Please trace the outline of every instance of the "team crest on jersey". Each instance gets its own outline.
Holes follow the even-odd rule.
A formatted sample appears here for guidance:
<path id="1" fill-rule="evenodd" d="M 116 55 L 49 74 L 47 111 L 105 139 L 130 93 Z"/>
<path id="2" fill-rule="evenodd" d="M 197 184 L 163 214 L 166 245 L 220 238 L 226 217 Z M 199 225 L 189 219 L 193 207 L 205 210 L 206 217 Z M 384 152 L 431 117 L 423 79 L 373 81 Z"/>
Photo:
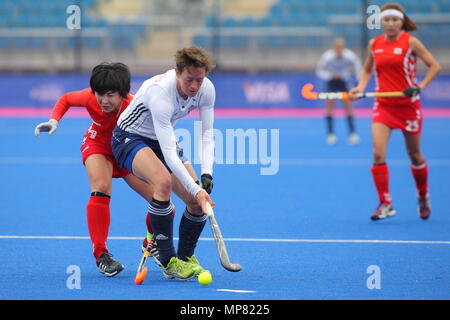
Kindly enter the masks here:
<path id="1" fill-rule="evenodd" d="M 394 48 L 393 53 L 397 55 L 398 55 L 402 54 L 402 48 Z"/>

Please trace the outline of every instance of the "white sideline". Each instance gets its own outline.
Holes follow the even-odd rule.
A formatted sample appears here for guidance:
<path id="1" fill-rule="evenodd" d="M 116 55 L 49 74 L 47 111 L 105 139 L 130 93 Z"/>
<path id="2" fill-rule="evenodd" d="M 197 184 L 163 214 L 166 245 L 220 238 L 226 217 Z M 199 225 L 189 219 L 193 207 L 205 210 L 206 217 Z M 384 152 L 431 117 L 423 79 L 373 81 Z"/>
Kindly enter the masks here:
<path id="1" fill-rule="evenodd" d="M 373 160 L 368 158 L 367 159 L 333 158 L 328 159 L 326 158 L 281 158 L 279 161 L 280 165 L 291 166 L 371 166 Z M 4 156 L 0 158 L 0 165 L 15 164 L 47 164 L 60 165 L 81 164 L 81 158 L 75 157 L 24 157 Z M 450 166 L 450 160 L 444 159 L 427 159 L 428 166 L 439 167 L 446 167 Z M 389 159 L 389 165 L 394 166 L 410 166 L 410 161 L 407 159 Z"/>
<path id="2" fill-rule="evenodd" d="M 298 239 L 254 238 L 225 238 L 224 241 L 235 242 L 263 242 L 286 243 L 350 243 L 373 244 L 435 244 L 450 245 L 450 241 L 438 240 L 381 240 L 359 239 Z M 49 240 L 86 240 L 90 239 L 89 236 L 55 236 L 21 235 L 0 235 L 0 239 L 25 239 L 42 240 L 40 239 Z M 110 240 L 142 240 L 145 236 L 138 237 L 116 236 L 112 236 L 107 238 Z M 214 241 L 214 238 L 200 238 L 201 241 Z M 178 240 L 178 238 L 174 238 L 174 240 Z"/>
<path id="3" fill-rule="evenodd" d="M 250 290 L 244 290 L 228 289 L 216 289 L 216 291 L 225 292 L 242 293 L 256 293 L 256 291 Z"/>

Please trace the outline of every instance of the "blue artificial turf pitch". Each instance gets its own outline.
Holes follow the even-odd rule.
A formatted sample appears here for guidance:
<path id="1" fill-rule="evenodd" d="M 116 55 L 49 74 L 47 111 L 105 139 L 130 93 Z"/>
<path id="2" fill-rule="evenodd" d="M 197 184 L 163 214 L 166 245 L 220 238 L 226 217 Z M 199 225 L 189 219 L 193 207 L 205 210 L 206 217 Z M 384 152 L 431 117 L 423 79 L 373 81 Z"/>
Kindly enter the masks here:
<path id="1" fill-rule="evenodd" d="M 373 222 L 368 218 L 378 203 L 370 172 L 371 162 L 370 118 L 357 118 L 356 125 L 362 140 L 360 145 L 350 147 L 346 141 L 345 119 L 336 119 L 336 129 L 340 140 L 336 146 L 325 145 L 324 119 L 216 119 L 215 126 L 225 135 L 226 129 L 279 130 L 279 169 L 275 175 L 261 175 L 261 169 L 268 166 L 258 157 L 256 164 L 217 164 L 214 168 L 214 188 L 212 196 L 217 205 L 215 211 L 228 247 L 231 260 L 244 266 L 242 272 L 232 273 L 221 268 L 208 224 L 195 251 L 203 266 L 212 271 L 213 281 L 209 286 L 202 286 L 195 281 L 166 280 L 157 266 L 151 260 L 147 264 L 150 270 L 142 286 L 134 285 L 134 276 L 141 256 L 140 245 L 145 232 L 146 203 L 120 179 L 114 179 L 111 205 L 110 250 L 125 266 L 125 271 L 113 278 L 106 278 L 96 270 L 87 228 L 85 208 L 90 194 L 88 182 L 79 151 L 82 136 L 89 124 L 89 119 L 64 119 L 54 136 L 43 134 L 37 139 L 33 134 L 34 126 L 45 119 L 2 118 L 0 122 L 1 131 L 0 170 L 3 181 L 0 187 L 1 200 L 0 219 L 0 263 L 2 270 L 0 281 L 0 299 L 141 299 L 180 300 L 201 299 L 228 300 L 371 299 L 450 299 L 450 119 L 425 119 L 422 140 L 422 150 L 429 163 L 429 182 L 433 211 L 430 219 L 424 222 L 418 217 L 415 187 L 401 133 L 395 130 L 389 145 L 387 158 L 390 171 L 390 185 L 397 216 L 383 221 Z M 184 206 L 178 198 L 173 198 L 176 208 L 174 235 L 178 237 L 178 226 Z M 71 266 L 79 268 L 80 289 L 70 289 Z M 193 131 L 193 119 L 185 119 L 176 126 Z M 378 269 L 376 289 L 369 285 L 373 279 L 372 266 Z"/>

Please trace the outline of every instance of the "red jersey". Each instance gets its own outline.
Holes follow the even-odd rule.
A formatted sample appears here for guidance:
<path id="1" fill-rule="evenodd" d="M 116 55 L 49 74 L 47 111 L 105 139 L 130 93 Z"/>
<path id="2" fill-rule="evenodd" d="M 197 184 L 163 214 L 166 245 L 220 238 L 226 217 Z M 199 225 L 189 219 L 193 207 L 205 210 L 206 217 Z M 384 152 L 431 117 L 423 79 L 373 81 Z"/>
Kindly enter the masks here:
<path id="1" fill-rule="evenodd" d="M 93 121 L 84 135 L 83 142 L 81 146 L 82 160 L 84 164 L 89 156 L 96 154 L 101 154 L 105 156 L 107 160 L 113 164 L 113 177 L 124 177 L 131 173 L 127 170 L 119 167 L 116 162 L 113 155 L 111 144 L 112 133 L 115 127 L 120 114 L 126 109 L 133 97 L 130 93 L 122 102 L 121 108 L 117 112 L 109 113 L 104 113 L 97 101 L 95 95 L 89 87 L 80 91 L 76 91 L 64 94 L 56 103 L 52 112 L 51 118 L 59 121 L 71 106 L 85 107 Z"/>
<path id="2" fill-rule="evenodd" d="M 51 118 L 59 121 L 71 106 L 85 107 L 93 121 L 84 136 L 90 139 L 95 139 L 98 143 L 103 143 L 110 146 L 111 144 L 112 132 L 117 123 L 117 119 L 129 104 L 133 97 L 129 94 L 122 102 L 122 105 L 119 111 L 108 114 L 103 112 L 94 94 L 90 88 L 85 89 L 64 94 L 56 103 L 51 114 Z"/>
<path id="3" fill-rule="evenodd" d="M 417 86 L 416 69 L 416 65 L 417 57 L 410 47 L 409 42 L 411 35 L 403 30 L 397 40 L 393 41 L 387 41 L 384 33 L 374 39 L 372 47 L 372 53 L 375 62 L 376 80 L 376 92 L 402 91 L 408 87 L 413 86 Z M 417 96 L 412 98 L 377 98 L 377 102 L 384 104 L 410 104 L 417 101 L 421 98 Z"/>
<path id="4" fill-rule="evenodd" d="M 384 33 L 374 39 L 372 47 L 372 54 L 374 58 L 376 75 L 376 92 L 402 91 L 408 87 L 413 86 L 417 86 L 416 69 L 416 64 L 417 58 L 409 44 L 409 40 L 412 36 L 403 30 L 396 41 L 387 41 Z M 405 132 L 416 134 L 422 132 L 422 112 L 420 102 L 420 95 L 413 97 L 389 98 L 376 98 L 374 105 L 374 109 L 372 121 L 382 123 L 394 129 L 399 129 Z"/>

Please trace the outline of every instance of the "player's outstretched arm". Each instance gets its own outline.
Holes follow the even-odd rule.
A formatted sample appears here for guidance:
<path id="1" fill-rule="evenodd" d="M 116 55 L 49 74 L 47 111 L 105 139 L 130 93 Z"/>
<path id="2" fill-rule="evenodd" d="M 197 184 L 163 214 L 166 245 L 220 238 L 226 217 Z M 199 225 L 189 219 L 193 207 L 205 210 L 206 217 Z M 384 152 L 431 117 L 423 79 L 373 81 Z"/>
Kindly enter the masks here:
<path id="1" fill-rule="evenodd" d="M 199 139 L 199 144 L 201 147 L 201 186 L 209 194 L 212 192 L 213 186 L 212 180 L 214 156 L 214 132 L 213 128 L 214 120 L 214 107 L 216 94 L 214 84 L 208 79 L 203 83 L 204 89 L 205 88 L 201 106 L 199 107 L 200 111 L 200 116 L 202 127 L 202 133 Z"/>
<path id="2" fill-rule="evenodd" d="M 91 94 L 91 88 L 87 88 L 83 90 L 66 93 L 60 98 L 58 100 L 53 108 L 49 121 L 38 124 L 35 128 L 35 135 L 39 136 L 40 132 L 48 132 L 49 135 L 52 135 L 57 129 L 59 122 L 64 115 L 69 109 L 72 106 L 86 106 L 89 98 Z"/>

